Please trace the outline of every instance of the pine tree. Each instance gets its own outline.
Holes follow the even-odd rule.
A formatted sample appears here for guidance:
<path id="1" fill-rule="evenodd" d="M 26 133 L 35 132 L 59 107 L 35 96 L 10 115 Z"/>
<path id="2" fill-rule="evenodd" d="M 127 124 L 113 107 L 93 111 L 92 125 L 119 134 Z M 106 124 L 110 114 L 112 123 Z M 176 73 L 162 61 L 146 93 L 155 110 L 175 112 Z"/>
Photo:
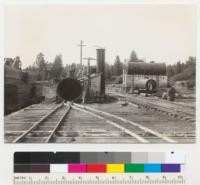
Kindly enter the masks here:
<path id="1" fill-rule="evenodd" d="M 36 61 L 35 62 L 38 68 L 39 72 L 44 71 L 46 67 L 46 62 L 44 58 L 44 54 L 43 53 L 39 53 L 36 58 Z"/>
<path id="2" fill-rule="evenodd" d="M 58 79 L 60 79 L 62 75 L 63 69 L 64 69 L 63 67 L 62 60 L 62 56 L 60 53 L 59 55 L 55 55 L 57 56 L 55 57 L 51 71 L 51 78 Z"/>
<path id="3" fill-rule="evenodd" d="M 172 77 L 174 74 L 173 68 L 172 65 L 168 65 L 167 68 L 167 73 L 168 77 Z"/>
<path id="4" fill-rule="evenodd" d="M 182 72 L 182 66 L 180 61 L 178 61 L 176 65 L 176 74 L 177 74 L 181 72 Z"/>
<path id="5" fill-rule="evenodd" d="M 120 60 L 119 56 L 117 56 L 115 60 L 114 67 L 114 75 L 117 76 L 121 75 L 123 71 L 123 66 Z"/>
<path id="6" fill-rule="evenodd" d="M 109 64 L 106 63 L 105 68 L 105 78 L 108 80 L 110 80 L 112 76 L 111 68 Z"/>
<path id="7" fill-rule="evenodd" d="M 131 53 L 130 58 L 130 62 L 138 62 L 138 60 L 136 52 L 133 50 Z"/>

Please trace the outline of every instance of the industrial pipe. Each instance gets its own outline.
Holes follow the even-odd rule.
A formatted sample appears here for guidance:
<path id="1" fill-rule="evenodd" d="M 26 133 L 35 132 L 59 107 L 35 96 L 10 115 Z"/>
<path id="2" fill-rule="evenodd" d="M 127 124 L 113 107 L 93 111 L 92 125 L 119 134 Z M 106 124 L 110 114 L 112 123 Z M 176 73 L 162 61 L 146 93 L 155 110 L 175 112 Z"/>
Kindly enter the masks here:
<path id="1" fill-rule="evenodd" d="M 72 78 L 67 78 L 63 79 L 58 85 L 57 90 L 57 95 L 61 98 L 67 101 L 75 101 L 80 98 L 82 91 L 81 83 L 77 80 Z"/>

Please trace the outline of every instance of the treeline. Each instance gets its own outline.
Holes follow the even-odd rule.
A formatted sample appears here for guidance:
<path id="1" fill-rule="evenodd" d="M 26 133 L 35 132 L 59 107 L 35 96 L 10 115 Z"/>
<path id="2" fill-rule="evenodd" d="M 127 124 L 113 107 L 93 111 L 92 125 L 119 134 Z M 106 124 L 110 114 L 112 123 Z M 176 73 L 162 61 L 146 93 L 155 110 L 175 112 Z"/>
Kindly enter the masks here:
<path id="1" fill-rule="evenodd" d="M 116 58 L 114 62 L 114 64 L 107 64 L 106 62 L 106 69 L 105 67 L 106 71 L 105 72 L 106 76 L 106 80 L 109 80 L 121 82 L 121 79 L 119 79 L 123 72 L 123 68 L 125 67 L 125 62 L 127 61 L 123 62 L 121 61 L 119 56 L 116 56 Z M 130 57 L 126 60 L 129 62 L 144 62 L 144 60 L 138 58 L 136 52 L 133 50 L 130 55 Z"/>
<path id="2" fill-rule="evenodd" d="M 70 75 L 69 73 L 73 71 L 74 71 L 74 75 L 78 75 L 79 71 L 76 70 L 80 68 L 79 64 L 71 63 L 73 64 L 67 64 L 65 67 L 63 64 L 62 55 L 60 54 L 56 55 L 54 60 L 53 62 L 49 62 L 45 59 L 45 55 L 43 53 L 39 53 L 36 57 L 34 64 L 27 67 L 25 70 L 32 71 L 34 71 L 38 73 L 38 80 L 52 80 L 50 79 L 58 80 L 66 77 Z M 121 61 L 119 56 L 116 56 L 116 58 L 114 62 L 114 64 L 110 64 L 106 63 L 105 70 L 106 81 L 107 80 L 112 80 L 122 75 L 124 66 L 124 63 Z M 134 62 L 144 62 L 143 60 L 139 59 L 138 58 L 135 51 L 132 51 L 130 56 L 128 60 Z M 82 71 L 87 72 L 87 68 Z"/>
<path id="3" fill-rule="evenodd" d="M 179 61 L 176 63 L 172 65 L 168 65 L 167 68 L 167 73 L 168 77 L 171 77 L 178 74 L 182 72 L 186 69 L 192 67 L 192 68 L 196 67 L 196 59 L 197 58 L 193 57 L 190 56 L 186 62 L 183 62 Z"/>
<path id="4" fill-rule="evenodd" d="M 73 64 L 67 64 L 65 67 L 63 64 L 62 55 L 60 54 L 56 55 L 54 61 L 52 62 L 48 62 L 45 58 L 44 54 L 43 53 L 39 53 L 36 57 L 36 59 L 33 65 L 27 67 L 26 70 L 33 71 L 37 71 L 38 73 L 38 80 L 52 80 L 50 79 L 57 80 L 62 79 L 70 75 L 70 72 L 74 71 L 75 76 L 79 75 L 80 71 L 77 71 L 81 69 L 80 68 L 79 64 L 71 63 Z M 178 81 L 187 80 L 188 82 L 190 87 L 196 86 L 195 85 L 195 80 L 196 62 L 196 58 L 190 56 L 187 61 L 183 62 L 179 61 L 176 63 L 172 65 L 167 65 L 167 75 L 171 84 L 175 83 L 173 82 Z M 125 66 L 126 61 L 122 62 L 119 56 L 116 56 L 115 60 L 114 60 L 113 64 L 108 64 L 107 62 L 105 68 L 105 72 L 106 80 L 109 81 L 114 81 L 118 83 L 122 83 L 122 77 L 123 69 Z M 127 60 L 127 62 L 144 62 L 144 60 L 138 58 L 136 52 L 133 50 L 130 55 L 130 56 Z M 84 70 L 84 74 L 87 74 L 87 68 L 86 66 Z M 95 67 L 91 65 L 91 70 L 93 70 L 92 67 Z"/>
<path id="5" fill-rule="evenodd" d="M 61 54 L 56 55 L 54 60 L 53 62 L 49 62 L 45 59 L 45 55 L 43 53 L 39 53 L 36 57 L 36 59 L 33 65 L 28 66 L 25 70 L 32 71 L 34 71 L 38 73 L 38 80 L 52 80 L 50 79 L 58 80 L 66 77 L 67 76 L 65 68 L 63 65 L 62 56 Z"/>
<path id="6" fill-rule="evenodd" d="M 170 84 L 174 84 L 174 82 L 179 81 L 187 81 L 187 84 L 188 88 L 193 88 L 195 86 L 196 82 L 196 57 L 191 57 L 191 56 L 183 63 L 179 61 L 176 64 L 172 65 L 168 65 L 167 68 L 167 73 L 169 80 Z"/>

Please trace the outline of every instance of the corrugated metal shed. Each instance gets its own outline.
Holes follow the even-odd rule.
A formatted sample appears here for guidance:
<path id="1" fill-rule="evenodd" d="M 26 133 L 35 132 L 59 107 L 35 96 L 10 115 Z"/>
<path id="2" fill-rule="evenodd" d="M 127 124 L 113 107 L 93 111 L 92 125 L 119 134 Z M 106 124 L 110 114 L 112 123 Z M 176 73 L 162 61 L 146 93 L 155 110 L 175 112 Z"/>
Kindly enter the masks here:
<path id="1" fill-rule="evenodd" d="M 129 62 L 127 66 L 127 74 L 130 75 L 137 75 L 135 74 L 140 75 L 166 75 L 166 64 L 164 63 L 154 63 L 138 62 Z"/>

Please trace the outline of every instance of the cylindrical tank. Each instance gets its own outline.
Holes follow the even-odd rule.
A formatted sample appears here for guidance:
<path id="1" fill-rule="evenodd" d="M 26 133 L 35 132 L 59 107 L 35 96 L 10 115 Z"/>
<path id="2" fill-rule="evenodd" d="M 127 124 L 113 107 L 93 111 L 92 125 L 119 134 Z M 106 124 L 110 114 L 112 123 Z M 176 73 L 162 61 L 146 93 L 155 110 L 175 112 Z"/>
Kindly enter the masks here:
<path id="1" fill-rule="evenodd" d="M 132 88 L 137 90 L 142 89 L 140 90 L 145 90 L 150 93 L 156 92 L 159 88 L 161 88 L 166 87 L 167 83 L 166 68 L 166 64 L 164 63 L 156 63 L 136 62 L 128 62 L 127 69 L 127 75 L 132 78 L 131 79 L 129 83 L 131 84 Z"/>
<path id="2" fill-rule="evenodd" d="M 142 78 L 144 79 L 138 79 L 140 80 L 136 79 L 134 81 L 134 89 L 139 89 L 137 90 L 142 89 L 144 90 L 145 88 L 147 92 L 152 93 L 156 91 L 157 89 L 157 84 L 155 80 L 153 79 L 146 79 Z"/>
<path id="3" fill-rule="evenodd" d="M 154 63 L 138 62 L 129 62 L 127 68 L 127 74 L 130 75 L 166 75 L 166 64 L 164 63 Z"/>
<path id="4" fill-rule="evenodd" d="M 57 90 L 57 94 L 58 96 L 66 101 L 75 101 L 80 98 L 82 92 L 82 88 L 80 82 L 78 80 L 71 78 L 67 78 L 63 80 L 58 84 Z"/>

